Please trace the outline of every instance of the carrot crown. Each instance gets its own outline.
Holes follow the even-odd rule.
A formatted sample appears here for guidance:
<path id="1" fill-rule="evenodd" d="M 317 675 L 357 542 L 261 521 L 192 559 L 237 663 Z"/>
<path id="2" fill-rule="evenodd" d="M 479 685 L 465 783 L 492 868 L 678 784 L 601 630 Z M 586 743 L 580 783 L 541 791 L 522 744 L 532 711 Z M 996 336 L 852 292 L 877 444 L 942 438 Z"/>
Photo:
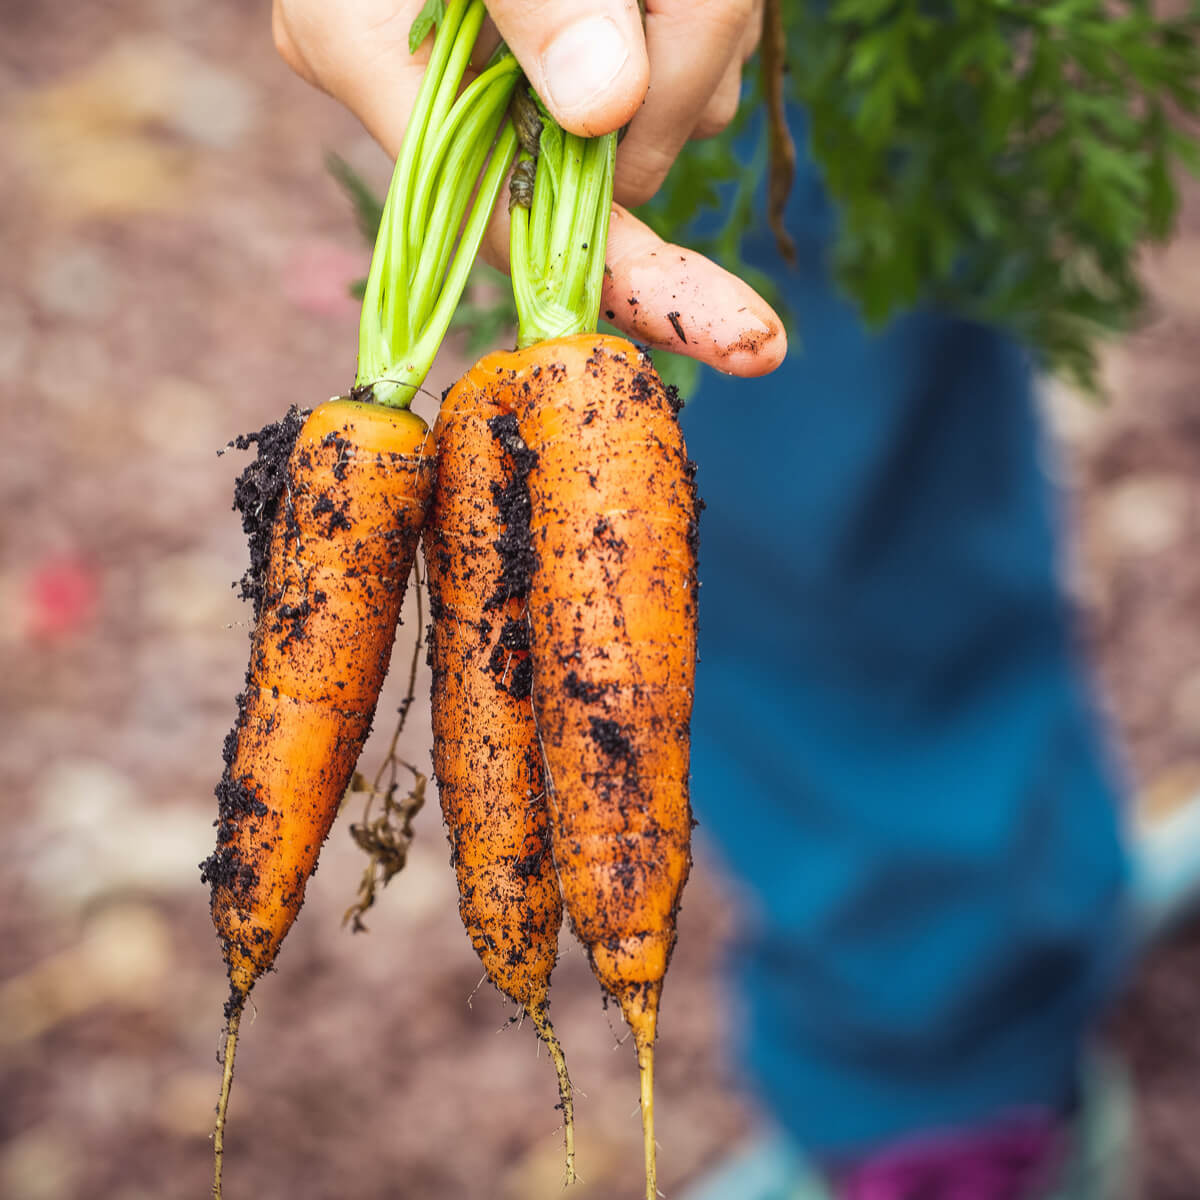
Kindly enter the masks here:
<path id="1" fill-rule="evenodd" d="M 363 300 L 355 397 L 406 408 L 430 368 L 460 298 L 495 203 L 517 149 L 517 136 L 505 113 L 520 74 L 516 60 L 502 44 L 484 70 L 459 94 L 485 13 L 483 0 L 430 0 L 412 25 L 409 48 L 414 52 L 436 22 L 437 28 L 430 58 L 398 156 L 380 224 Z"/>
<path id="2" fill-rule="evenodd" d="M 597 330 L 613 187 L 617 133 L 587 139 L 562 131 L 532 91 L 522 90 L 513 100 L 513 115 L 521 146 L 510 197 L 510 269 L 518 317 L 518 347 L 524 347 L 543 340 Z"/>

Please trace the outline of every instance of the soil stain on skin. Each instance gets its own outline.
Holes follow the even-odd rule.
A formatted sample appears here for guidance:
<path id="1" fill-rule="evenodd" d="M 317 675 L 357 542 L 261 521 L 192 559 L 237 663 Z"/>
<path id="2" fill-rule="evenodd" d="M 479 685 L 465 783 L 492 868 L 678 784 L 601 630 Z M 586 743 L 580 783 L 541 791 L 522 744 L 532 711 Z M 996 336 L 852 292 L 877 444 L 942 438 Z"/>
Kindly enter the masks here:
<path id="1" fill-rule="evenodd" d="M 633 746 L 629 739 L 622 734 L 620 725 L 617 721 L 589 715 L 590 735 L 593 740 L 610 759 L 632 760 L 633 756 Z"/>

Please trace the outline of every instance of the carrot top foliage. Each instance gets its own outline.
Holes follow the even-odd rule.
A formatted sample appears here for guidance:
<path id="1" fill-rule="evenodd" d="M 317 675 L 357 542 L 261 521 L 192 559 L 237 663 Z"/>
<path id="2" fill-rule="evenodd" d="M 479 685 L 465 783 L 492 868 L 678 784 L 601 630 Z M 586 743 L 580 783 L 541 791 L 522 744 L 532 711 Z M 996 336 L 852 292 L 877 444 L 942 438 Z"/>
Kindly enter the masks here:
<path id="1" fill-rule="evenodd" d="M 741 238 L 764 221 L 754 193 L 768 174 L 768 128 L 756 115 L 774 77 L 807 112 L 807 143 L 838 210 L 831 264 L 842 287 L 875 326 L 920 301 L 1011 330 L 1050 368 L 1063 371 L 1090 390 L 1097 385 L 1097 340 L 1134 325 L 1145 299 L 1135 271 L 1138 247 L 1170 235 L 1180 199 L 1173 175 L 1178 165 L 1200 171 L 1200 144 L 1178 117 L 1200 112 L 1200 4 L 1190 0 L 1183 16 L 1160 18 L 1150 0 L 889 0 L 767 0 L 781 18 L 773 47 L 768 23 L 764 51 L 750 68 L 746 90 L 753 99 L 723 136 L 686 147 L 645 218 L 675 239 L 703 207 L 726 214 L 714 232 L 689 240 L 731 270 L 770 288 L 741 261 Z M 780 49 L 786 75 L 765 71 L 770 49 Z M 733 151 L 739 137 L 752 147 L 745 163 Z"/>

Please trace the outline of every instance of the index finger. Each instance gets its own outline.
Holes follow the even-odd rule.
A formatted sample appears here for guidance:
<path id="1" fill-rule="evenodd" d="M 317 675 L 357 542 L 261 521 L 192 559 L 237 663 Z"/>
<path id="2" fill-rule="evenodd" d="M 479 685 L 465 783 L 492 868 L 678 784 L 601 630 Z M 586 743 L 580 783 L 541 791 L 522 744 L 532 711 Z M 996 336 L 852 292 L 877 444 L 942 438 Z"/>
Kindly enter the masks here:
<path id="1" fill-rule="evenodd" d="M 750 285 L 697 252 L 663 241 L 646 225 L 620 206 L 613 206 L 606 259 L 607 267 L 601 307 L 604 317 L 637 340 L 697 359 L 727 373 L 745 377 L 765 375 L 779 366 L 787 352 L 787 336 L 782 320 Z"/>
<path id="2" fill-rule="evenodd" d="M 779 315 L 749 284 L 696 251 L 664 241 L 650 227 L 616 203 L 611 210 L 600 316 L 638 343 L 688 356 L 728 374 L 744 377 L 760 377 L 776 369 L 785 358 L 788 346 L 786 329 Z M 499 204 L 483 245 L 483 256 L 494 268 L 509 271 L 509 222 L 506 204 Z"/>

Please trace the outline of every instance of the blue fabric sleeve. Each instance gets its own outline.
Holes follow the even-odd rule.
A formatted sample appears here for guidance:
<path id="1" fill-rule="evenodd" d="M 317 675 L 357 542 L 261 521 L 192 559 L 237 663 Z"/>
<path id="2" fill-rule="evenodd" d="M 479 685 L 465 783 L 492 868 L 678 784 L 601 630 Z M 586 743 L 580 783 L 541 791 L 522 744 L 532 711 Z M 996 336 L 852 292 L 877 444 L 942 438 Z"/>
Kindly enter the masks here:
<path id="1" fill-rule="evenodd" d="M 824 263 L 833 219 L 812 166 L 802 165 L 788 215 L 801 254 L 798 269 L 778 273 L 801 338 L 778 373 L 753 382 L 710 378 L 682 416 L 702 495 L 700 650 L 694 726 L 693 798 L 700 825 L 750 897 L 752 920 L 734 959 L 745 1012 L 743 1056 L 772 1112 L 808 1151 L 839 1156 L 912 1131 L 973 1123 L 1003 1108 L 1064 1103 L 1070 1095 L 1080 1044 L 1120 965 L 1125 871 L 1114 783 L 1060 589 L 1055 498 L 1047 480 L 1028 364 L 1018 349 L 993 331 L 925 311 L 907 315 L 872 336 L 835 291 Z M 778 271 L 775 245 L 765 236 L 748 245 L 750 261 Z"/>

